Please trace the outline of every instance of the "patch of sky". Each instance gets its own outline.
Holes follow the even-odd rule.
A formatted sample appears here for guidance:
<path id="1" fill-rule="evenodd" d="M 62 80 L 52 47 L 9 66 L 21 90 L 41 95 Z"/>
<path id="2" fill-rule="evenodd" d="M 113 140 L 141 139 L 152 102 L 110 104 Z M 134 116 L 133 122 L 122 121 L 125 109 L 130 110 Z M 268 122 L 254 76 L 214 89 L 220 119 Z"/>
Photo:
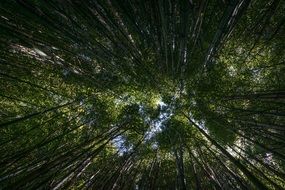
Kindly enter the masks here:
<path id="1" fill-rule="evenodd" d="M 149 129 L 148 130 L 145 134 L 144 141 L 143 143 L 149 143 L 152 138 L 157 134 L 162 131 L 163 125 L 164 122 L 168 120 L 171 116 L 172 114 L 171 110 L 172 108 L 161 100 L 160 98 L 157 102 L 157 105 L 160 106 L 160 113 L 157 119 L 153 120 L 150 119 L 146 114 L 142 105 L 139 105 L 139 111 L 141 115 L 144 119 L 146 124 L 150 125 Z M 119 136 L 118 136 L 114 139 L 112 141 L 113 144 L 117 150 L 119 155 L 121 156 L 130 151 L 133 149 L 133 145 L 127 146 L 126 147 L 126 142 L 125 138 L 121 135 Z M 155 142 L 151 142 L 151 146 L 154 150 L 158 148 L 158 144 L 154 141 Z M 115 103 L 122 103 L 121 100 L 116 100 L 117 102 Z"/>
<path id="2" fill-rule="evenodd" d="M 172 115 L 171 108 L 171 107 L 166 104 L 165 104 L 160 98 L 156 104 L 160 106 L 160 110 L 161 110 L 159 115 L 158 118 L 152 121 L 151 121 L 149 130 L 146 133 L 145 138 L 144 140 L 146 141 L 152 139 L 157 133 L 161 132 L 163 127 L 163 123 L 168 120 L 171 116 Z"/>
<path id="3" fill-rule="evenodd" d="M 117 136 L 114 140 L 113 138 L 112 142 L 117 150 L 118 150 L 118 154 L 121 156 L 130 151 L 133 149 L 133 145 L 127 146 L 126 147 L 126 142 L 125 138 L 121 135 Z"/>

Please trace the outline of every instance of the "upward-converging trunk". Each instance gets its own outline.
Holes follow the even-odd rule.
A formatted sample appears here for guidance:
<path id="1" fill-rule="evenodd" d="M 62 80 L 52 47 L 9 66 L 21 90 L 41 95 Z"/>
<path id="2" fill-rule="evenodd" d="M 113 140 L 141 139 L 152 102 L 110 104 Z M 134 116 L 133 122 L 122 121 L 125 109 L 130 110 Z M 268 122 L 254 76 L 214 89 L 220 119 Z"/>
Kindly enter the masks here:
<path id="1" fill-rule="evenodd" d="M 235 158 L 225 149 L 220 145 L 212 138 L 190 118 L 191 117 L 186 116 L 190 123 L 192 125 L 202 133 L 204 137 L 208 140 L 220 151 L 226 156 L 227 156 L 230 161 L 239 169 L 242 171 L 242 172 L 258 189 L 263 190 L 268 189 L 264 184 L 241 163 L 240 162 L 240 161 Z"/>
<path id="2" fill-rule="evenodd" d="M 186 187 L 186 183 L 184 171 L 183 155 L 183 151 L 181 145 L 179 148 L 174 150 L 174 151 L 176 162 L 178 173 L 180 188 L 180 189 L 184 190 L 188 189 Z"/>

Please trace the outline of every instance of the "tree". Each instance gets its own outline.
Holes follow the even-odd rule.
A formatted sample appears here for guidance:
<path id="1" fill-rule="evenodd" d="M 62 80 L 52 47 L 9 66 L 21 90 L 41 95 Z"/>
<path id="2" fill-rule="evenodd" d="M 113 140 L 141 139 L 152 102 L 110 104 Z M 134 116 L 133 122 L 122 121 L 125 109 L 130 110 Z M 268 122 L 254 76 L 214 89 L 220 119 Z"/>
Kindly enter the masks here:
<path id="1" fill-rule="evenodd" d="M 196 1 L 192 0 L 171 1 L 161 0 L 154 1 L 94 0 L 79 1 L 75 0 L 3 0 L 0 5 L 0 182 L 0 189 L 285 189 L 285 74 L 285 51 L 284 21 L 285 3 L 279 0 Z"/>

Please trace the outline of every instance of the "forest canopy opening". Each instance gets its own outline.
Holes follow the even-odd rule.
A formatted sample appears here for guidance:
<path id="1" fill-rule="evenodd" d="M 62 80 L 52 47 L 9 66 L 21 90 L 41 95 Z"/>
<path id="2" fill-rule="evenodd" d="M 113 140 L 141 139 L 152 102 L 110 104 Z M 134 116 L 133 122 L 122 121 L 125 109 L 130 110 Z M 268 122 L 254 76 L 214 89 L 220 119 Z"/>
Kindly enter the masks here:
<path id="1" fill-rule="evenodd" d="M 1 0 L 0 8 L 0 189 L 141 189 L 243 189 L 285 189 L 285 16 L 285 2 L 278 0 L 216 0 L 135 0 Z"/>

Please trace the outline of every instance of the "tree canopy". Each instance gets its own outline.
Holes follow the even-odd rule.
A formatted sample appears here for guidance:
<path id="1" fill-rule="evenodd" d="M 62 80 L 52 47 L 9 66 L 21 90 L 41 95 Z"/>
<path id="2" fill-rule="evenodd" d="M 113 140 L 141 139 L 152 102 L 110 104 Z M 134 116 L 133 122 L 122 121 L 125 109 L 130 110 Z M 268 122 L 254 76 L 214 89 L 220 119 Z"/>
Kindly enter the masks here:
<path id="1" fill-rule="evenodd" d="M 276 0 L 117 0 L 1 0 L 0 6 L 0 189 L 100 189 L 104 190 L 151 189 L 206 189 L 274 189 L 285 190 L 285 1 Z"/>

